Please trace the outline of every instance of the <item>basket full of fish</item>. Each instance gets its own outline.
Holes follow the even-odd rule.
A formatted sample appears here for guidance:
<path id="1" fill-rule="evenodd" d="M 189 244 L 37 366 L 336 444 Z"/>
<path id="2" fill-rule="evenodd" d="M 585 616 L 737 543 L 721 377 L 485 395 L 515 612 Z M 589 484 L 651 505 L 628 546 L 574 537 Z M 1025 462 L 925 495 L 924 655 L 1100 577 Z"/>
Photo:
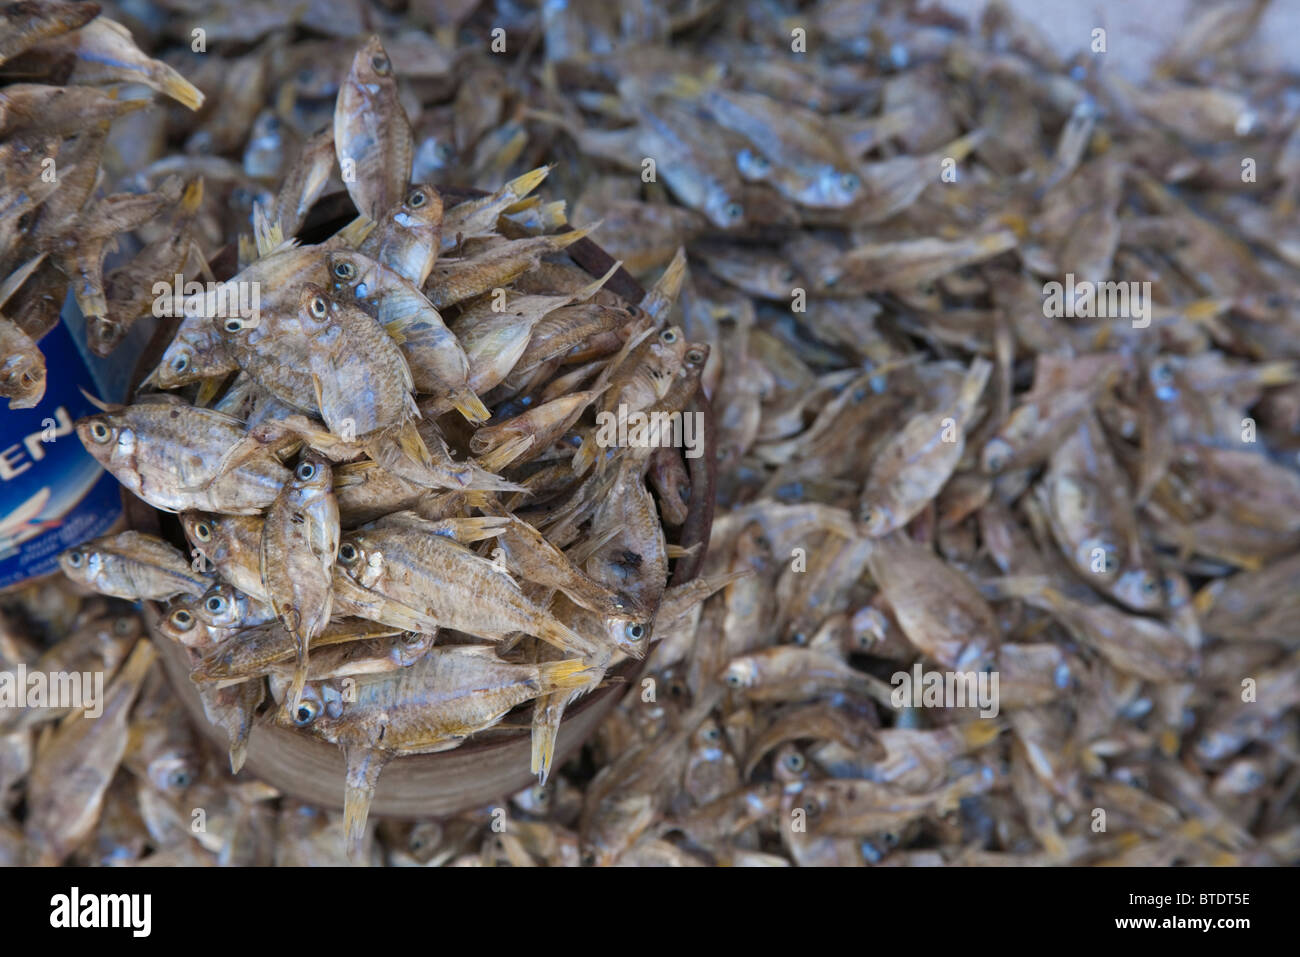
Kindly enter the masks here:
<path id="1" fill-rule="evenodd" d="M 709 349 L 665 322 L 683 278 L 684 255 L 637 304 L 602 289 L 619 264 L 596 277 L 556 256 L 589 230 L 549 231 L 554 212 L 529 195 L 548 170 L 534 169 L 492 193 L 447 206 L 436 187 L 410 183 L 413 146 L 390 61 L 377 37 L 357 51 L 338 95 L 336 115 L 268 211 L 256 206 L 255 236 L 240 245 L 235 274 L 182 298 L 175 332 L 133 402 L 79 420 L 76 433 L 89 453 L 145 504 L 180 517 L 187 549 L 137 529 L 86 542 L 60 558 L 68 576 L 108 596 L 164 603 L 159 630 L 185 652 L 207 719 L 227 733 L 232 771 L 241 770 L 258 713 L 343 749 L 347 771 L 337 781 L 352 846 L 359 849 L 380 773 L 391 759 L 453 749 L 527 704 L 532 773 L 547 780 L 565 707 L 601 686 L 613 668 L 645 657 L 657 614 L 675 614 L 702 596 L 685 585 L 668 592 L 670 562 L 699 554 L 666 541 L 665 524 L 680 529 L 688 516 L 692 480 L 670 428 L 692 410 Z M 291 239 L 336 164 L 358 215 L 316 244 Z M 668 423 L 668 433 L 630 439 L 595 423 L 608 417 Z"/>

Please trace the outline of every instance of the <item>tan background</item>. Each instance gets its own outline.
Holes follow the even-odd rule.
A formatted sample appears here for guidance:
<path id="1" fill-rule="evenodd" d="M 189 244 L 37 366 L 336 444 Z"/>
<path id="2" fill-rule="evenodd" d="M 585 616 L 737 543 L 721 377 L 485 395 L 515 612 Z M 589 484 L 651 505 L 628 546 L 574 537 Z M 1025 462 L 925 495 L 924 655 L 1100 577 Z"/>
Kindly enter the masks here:
<path id="1" fill-rule="evenodd" d="M 1065 57 L 1089 48 L 1092 30 L 1099 26 L 1107 29 L 1107 61 L 1131 80 L 1143 80 L 1166 43 L 1202 4 L 1188 0 L 1033 0 L 1007 0 L 1011 8 L 1035 23 Z M 1300 0 L 1273 0 L 1261 19 L 1253 41 L 1256 62 L 1263 67 L 1300 69 Z M 939 0 L 943 7 L 974 21 L 986 5 L 986 0 Z"/>

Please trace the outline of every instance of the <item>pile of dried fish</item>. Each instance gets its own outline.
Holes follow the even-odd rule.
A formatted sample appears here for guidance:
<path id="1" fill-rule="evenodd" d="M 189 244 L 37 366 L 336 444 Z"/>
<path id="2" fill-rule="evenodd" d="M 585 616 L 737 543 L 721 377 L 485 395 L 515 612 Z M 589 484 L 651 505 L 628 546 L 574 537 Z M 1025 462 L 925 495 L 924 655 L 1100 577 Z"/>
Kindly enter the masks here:
<path id="1" fill-rule="evenodd" d="M 0 306 L 0 395 L 8 399 L 10 409 L 32 408 L 45 393 L 46 362 L 36 343 L 57 322 L 69 288 L 87 320 L 90 345 L 101 356 L 116 346 L 132 320 L 149 311 L 152 283 L 180 272 L 191 251 L 187 222 L 199 205 L 202 183 L 171 178 L 151 192 L 98 195 L 102 157 L 114 122 L 151 105 L 148 96 L 129 98 L 118 95 L 122 85 L 140 85 L 166 94 L 194 111 L 203 104 L 203 94 L 167 65 L 142 54 L 123 25 L 101 15 L 98 4 L 53 1 L 9 4 L 0 13 L 0 221 Z M 170 209 L 176 209 L 171 229 L 105 278 L 103 261 L 121 234 L 132 232 Z"/>
<path id="2" fill-rule="evenodd" d="M 291 7 L 219 3 L 123 15 L 164 61 L 210 94 L 202 112 L 133 112 L 116 173 L 136 193 L 201 176 L 191 234 L 226 282 L 186 301 L 176 337 L 134 404 L 79 423 L 81 440 L 136 496 L 181 518 L 192 554 L 134 531 L 65 555 L 70 576 L 118 598 L 168 600 L 162 633 L 190 649 L 194 679 L 238 769 L 253 720 L 276 719 L 343 746 L 349 767 L 344 816 L 301 806 L 181 746 L 166 685 L 115 642 L 105 716 L 60 727 L 61 747 L 31 755 L 31 726 L 0 733 L 0 820 L 24 792 L 28 819 L 0 827 L 9 859 L 210 863 L 330 863 L 351 852 L 393 865 L 788 865 L 1271 864 L 1300 862 L 1300 665 L 1294 592 L 1300 575 L 1300 268 L 1292 221 L 1300 176 L 1300 103 L 1294 78 L 1260 70 L 1251 49 L 1267 0 L 1210 0 L 1188 22 L 1141 87 L 1121 79 L 1098 47 L 1069 60 L 997 0 L 976 25 L 910 0 L 425 5 L 318 0 Z M 444 819 L 362 828 L 377 776 L 392 755 L 437 750 L 503 722 L 532 728 L 538 786 Z M 678 451 L 598 442 L 596 413 L 686 410 L 697 383 L 715 411 L 718 513 L 697 580 L 668 588 L 666 527 L 681 528 L 691 489 Z M 575 761 L 548 775 L 556 727 L 571 699 L 647 650 L 646 669 Z M 563 259 L 572 219 L 652 289 L 635 307 Z M 42 783 L 84 754 L 94 727 L 110 741 L 79 799 L 42 805 Z M 46 621 L 38 589 L 20 598 L 25 620 Z M 2 662 L 34 661 L 42 649 L 18 642 Z M 462 202 L 432 184 L 494 190 Z M 207 811 L 207 832 L 187 827 L 194 808 Z"/>

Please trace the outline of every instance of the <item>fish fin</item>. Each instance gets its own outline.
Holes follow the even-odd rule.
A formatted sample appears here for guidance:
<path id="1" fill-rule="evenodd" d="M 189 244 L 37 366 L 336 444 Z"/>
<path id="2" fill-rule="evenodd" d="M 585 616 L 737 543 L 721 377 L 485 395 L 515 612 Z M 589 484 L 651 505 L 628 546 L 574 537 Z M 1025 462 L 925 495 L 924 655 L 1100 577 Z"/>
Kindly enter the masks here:
<path id="1" fill-rule="evenodd" d="M 1026 599 L 1037 596 L 1046 596 L 1054 592 L 1050 578 L 1045 575 L 1017 575 L 984 581 L 980 586 L 980 590 L 988 597 L 996 599 L 1017 598 Z"/>
<path id="2" fill-rule="evenodd" d="M 595 650 L 592 643 L 548 614 L 541 617 L 536 626 L 537 637 L 569 654 L 586 654 Z M 555 687 L 546 690 L 557 690 Z"/>
<path id="3" fill-rule="evenodd" d="M 572 658 L 558 661 L 546 662 L 537 665 L 540 682 L 546 693 L 582 691 L 598 681 L 601 676 L 600 672 L 583 659 Z"/>
<path id="4" fill-rule="evenodd" d="M 478 396 L 471 390 L 467 388 L 452 393 L 451 400 L 454 408 L 468 421 L 473 424 L 481 424 L 491 418 L 491 413 Z"/>
<path id="5" fill-rule="evenodd" d="M 34 272 L 45 259 L 48 253 L 42 252 L 33 258 L 15 269 L 0 285 L 0 307 L 4 306 L 9 300 Z"/>
<path id="6" fill-rule="evenodd" d="M 699 542 L 687 548 L 672 543 L 666 546 L 666 557 L 670 559 L 678 559 L 692 557 L 697 553 L 703 542 Z"/>
<path id="7" fill-rule="evenodd" d="M 367 818 L 381 772 L 392 757 L 390 753 L 360 745 L 344 745 L 344 755 L 347 768 L 344 804 L 344 822 L 349 858 L 353 864 L 361 864 Z"/>
<path id="8" fill-rule="evenodd" d="M 105 402 L 89 392 L 83 387 L 79 386 L 79 389 L 84 397 L 93 405 L 101 411 L 106 412 L 116 412 L 122 410 L 125 406 L 117 404 Z"/>
<path id="9" fill-rule="evenodd" d="M 595 295 L 612 277 L 623 265 L 623 261 L 618 259 L 603 276 L 573 293 L 568 299 L 569 303 L 583 302 Z"/>

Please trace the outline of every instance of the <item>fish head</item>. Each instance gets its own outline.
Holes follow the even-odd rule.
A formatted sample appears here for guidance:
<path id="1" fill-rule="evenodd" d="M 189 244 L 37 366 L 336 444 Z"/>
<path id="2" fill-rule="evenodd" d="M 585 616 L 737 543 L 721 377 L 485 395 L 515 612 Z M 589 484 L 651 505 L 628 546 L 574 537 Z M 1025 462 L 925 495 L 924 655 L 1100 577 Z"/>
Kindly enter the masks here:
<path id="1" fill-rule="evenodd" d="M 308 335 L 319 335 L 329 328 L 333 318 L 337 313 L 338 301 L 329 296 L 324 288 L 313 283 L 306 283 L 301 287 L 297 305 L 298 319 L 301 326 Z"/>
<path id="2" fill-rule="evenodd" d="M 870 606 L 865 606 L 855 613 L 852 619 L 852 639 L 855 649 L 861 652 L 868 652 L 886 640 L 889 626 L 886 616 L 880 609 Z"/>
<path id="3" fill-rule="evenodd" d="M 886 534 L 894 528 L 894 516 L 889 507 L 882 502 L 863 502 L 859 510 L 859 518 L 865 534 L 870 537 L 878 537 Z"/>
<path id="4" fill-rule="evenodd" d="M 745 148 L 738 151 L 735 158 L 737 172 L 748 182 L 764 182 L 771 176 L 773 170 L 772 163 L 766 157 L 756 150 Z"/>
<path id="5" fill-rule="evenodd" d="M 217 520 L 211 515 L 201 512 L 185 512 L 180 514 L 180 519 L 188 540 L 195 549 L 209 557 L 214 549 L 218 531 Z"/>
<path id="6" fill-rule="evenodd" d="M 651 629 L 647 624 L 637 620 L 622 618 L 609 618 L 606 623 L 606 633 L 611 643 L 623 653 L 638 660 L 644 658 L 650 641 Z"/>
<path id="7" fill-rule="evenodd" d="M 352 66 L 352 75 L 363 86 L 375 86 L 395 83 L 392 63 L 377 35 L 372 35 L 355 56 Z"/>
<path id="8" fill-rule="evenodd" d="M 444 211 L 443 201 L 440 194 L 432 185 L 420 183 L 411 185 L 402 201 L 389 211 L 388 216 L 394 225 L 402 229 L 432 236 L 435 231 L 440 232 Z"/>
<path id="9" fill-rule="evenodd" d="M 302 455 L 292 474 L 290 485 L 299 498 L 306 500 L 314 500 L 329 494 L 333 488 L 332 466 L 328 459 L 315 450 L 307 449 Z"/>
<path id="10" fill-rule="evenodd" d="M 811 201 L 817 205 L 840 208 L 855 202 L 862 195 L 863 181 L 855 172 L 827 168 L 811 181 L 810 190 L 812 194 Z"/>
<path id="11" fill-rule="evenodd" d="M 1152 612 L 1165 610 L 1165 593 L 1163 579 L 1155 570 L 1143 567 L 1127 568 L 1120 574 L 1113 587 L 1115 597 L 1134 610 Z"/>
<path id="12" fill-rule="evenodd" d="M 995 475 L 1002 471 L 1012 459 L 1014 450 L 1009 442 L 1002 438 L 994 437 L 988 441 L 981 452 L 980 461 L 981 467 L 986 474 Z"/>
<path id="13" fill-rule="evenodd" d="M 759 670 L 757 662 L 751 658 L 743 657 L 736 659 L 729 663 L 723 673 L 723 680 L 728 687 L 739 690 L 752 687 L 759 681 Z"/>
<path id="14" fill-rule="evenodd" d="M 89 316 L 87 323 L 87 342 L 93 353 L 98 356 L 104 357 L 111 353 L 122 340 L 127 332 L 127 327 L 113 316 Z"/>
<path id="15" fill-rule="evenodd" d="M 210 627 L 227 628 L 238 627 L 244 614 L 236 590 L 227 583 L 219 583 L 208 589 L 200 599 L 195 609 L 198 616 Z"/>
<path id="16" fill-rule="evenodd" d="M 148 779 L 155 789 L 164 794 L 178 796 L 184 793 L 198 778 L 200 769 L 198 756 L 189 749 L 173 749 L 149 762 L 146 769 Z"/>
<path id="17" fill-rule="evenodd" d="M 397 661 L 402 668 L 413 664 L 421 659 L 433 645 L 436 638 L 435 634 L 428 633 L 406 632 L 396 640 L 392 651 L 393 659 Z"/>
<path id="18" fill-rule="evenodd" d="M 102 566 L 102 559 L 99 553 L 81 544 L 65 550 L 58 559 L 61 568 L 70 579 L 81 584 L 88 584 L 94 579 L 94 575 Z"/>
<path id="19" fill-rule="evenodd" d="M 7 355 L 0 364 L 0 395 L 9 396 L 9 409 L 22 409 L 34 407 L 44 394 L 46 375 L 45 367 L 39 352 L 35 350 L 26 350 Z"/>
<path id="20" fill-rule="evenodd" d="M 369 548 L 363 536 L 351 536 L 341 539 L 336 563 L 345 575 L 364 588 L 373 588 L 383 577 L 385 566 L 383 552 Z"/>
<path id="21" fill-rule="evenodd" d="M 173 600 L 167 607 L 164 615 L 158 626 L 159 631 L 165 636 L 184 645 L 194 646 L 207 636 L 206 628 L 202 627 L 192 602 L 187 600 Z"/>
<path id="22" fill-rule="evenodd" d="M 728 229 L 740 226 L 745 221 L 745 208 L 738 197 L 723 189 L 711 190 L 705 201 L 703 212 L 714 225 L 722 229 Z"/>
<path id="23" fill-rule="evenodd" d="M 186 319 L 181 325 L 150 378 L 160 389 L 171 389 L 197 381 L 210 371 L 214 372 L 212 358 L 220 347 L 216 332 L 206 322 L 196 323 Z"/>
<path id="24" fill-rule="evenodd" d="M 800 749 L 792 743 L 785 743 L 778 748 L 774 754 L 772 766 L 774 778 L 783 783 L 788 783 L 807 779 L 809 775 L 809 768 L 807 760 Z"/>
<path id="25" fill-rule="evenodd" d="M 375 294 L 371 282 L 367 282 L 368 265 L 362 261 L 359 255 L 350 251 L 332 251 L 326 254 L 327 268 L 331 284 L 331 290 L 336 297 L 364 300 Z"/>

